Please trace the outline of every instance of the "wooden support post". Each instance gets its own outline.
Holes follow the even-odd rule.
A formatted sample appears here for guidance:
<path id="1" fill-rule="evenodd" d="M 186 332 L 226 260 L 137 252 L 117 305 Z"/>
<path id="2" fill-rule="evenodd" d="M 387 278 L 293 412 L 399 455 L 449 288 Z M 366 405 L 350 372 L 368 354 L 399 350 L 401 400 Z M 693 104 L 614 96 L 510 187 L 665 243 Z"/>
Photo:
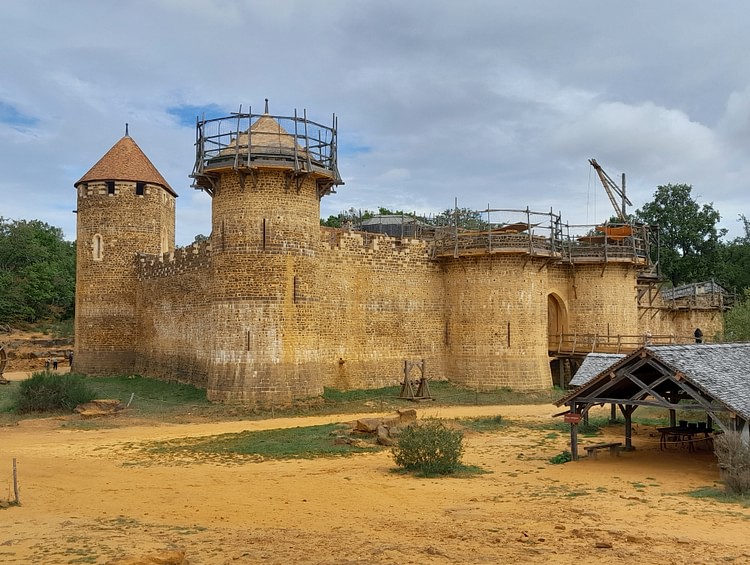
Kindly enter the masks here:
<path id="1" fill-rule="evenodd" d="M 617 419 L 616 406 L 613 402 L 611 405 L 610 418 L 610 423 L 616 423 Z"/>
<path id="2" fill-rule="evenodd" d="M 625 418 L 625 444 L 624 451 L 631 451 L 635 448 L 632 447 L 632 414 L 637 406 L 638 405 L 619 405 L 620 409 L 623 414 Z"/>
<path id="3" fill-rule="evenodd" d="M 632 447 L 632 423 L 631 414 L 630 410 L 626 408 L 625 417 L 625 449 L 629 451 Z"/>
<path id="4" fill-rule="evenodd" d="M 669 425 L 671 427 L 676 427 L 676 410 L 670 408 L 669 413 L 669 418 L 670 422 Z"/>
<path id="5" fill-rule="evenodd" d="M 12 462 L 13 472 L 13 487 L 15 502 L 20 505 L 19 489 L 18 484 L 17 471 L 17 467 L 16 458 L 13 458 Z"/>
<path id="6" fill-rule="evenodd" d="M 571 455 L 573 461 L 578 461 L 578 439 L 577 437 L 578 425 L 574 423 L 571 423 L 570 434 Z"/>

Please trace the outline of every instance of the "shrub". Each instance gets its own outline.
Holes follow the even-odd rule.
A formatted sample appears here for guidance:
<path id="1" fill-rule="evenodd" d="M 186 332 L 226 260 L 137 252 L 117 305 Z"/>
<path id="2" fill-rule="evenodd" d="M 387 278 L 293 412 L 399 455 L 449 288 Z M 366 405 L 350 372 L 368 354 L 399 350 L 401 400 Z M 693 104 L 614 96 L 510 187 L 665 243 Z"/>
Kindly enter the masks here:
<path id="1" fill-rule="evenodd" d="M 744 441 L 740 433 L 736 432 L 729 432 L 717 436 L 714 440 L 714 450 L 717 457 L 724 485 L 728 494 L 739 495 L 750 494 L 750 445 Z"/>
<path id="2" fill-rule="evenodd" d="M 443 475 L 452 473 L 461 468 L 461 459 L 464 450 L 463 441 L 463 431 L 447 428 L 442 421 L 435 419 L 428 419 L 419 424 L 415 424 L 404 429 L 399 437 L 399 442 L 392 451 L 395 462 L 399 467 L 409 471 L 416 471 L 426 475 Z"/>
<path id="3" fill-rule="evenodd" d="M 553 464 L 563 464 L 572 461 L 572 454 L 568 451 L 564 451 L 554 456 L 549 459 L 549 462 Z"/>
<path id="4" fill-rule="evenodd" d="M 28 379 L 20 383 L 16 405 L 16 410 L 22 413 L 64 410 L 71 411 L 78 405 L 90 401 L 95 397 L 95 393 L 90 389 L 79 375 L 73 374 L 60 375 L 55 373 L 43 372 L 36 372 Z"/>

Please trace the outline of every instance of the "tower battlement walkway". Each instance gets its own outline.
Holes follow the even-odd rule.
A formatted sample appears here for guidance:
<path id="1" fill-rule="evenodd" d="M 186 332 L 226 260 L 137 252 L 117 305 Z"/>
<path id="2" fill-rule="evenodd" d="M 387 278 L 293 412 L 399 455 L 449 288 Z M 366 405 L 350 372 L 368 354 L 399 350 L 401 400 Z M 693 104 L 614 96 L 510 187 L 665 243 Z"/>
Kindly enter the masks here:
<path id="1" fill-rule="evenodd" d="M 433 258 L 458 257 L 491 254 L 519 254 L 554 259 L 562 262 L 578 264 L 608 262 L 622 262 L 646 266 L 650 265 L 649 250 L 651 237 L 650 226 L 638 224 L 571 225 L 562 223 L 560 216 L 551 212 L 535 212 L 528 209 L 523 210 L 501 209 L 489 209 L 475 212 L 483 218 L 478 227 L 465 228 L 455 224 L 436 227 L 434 233 Z M 496 221 L 497 217 L 510 219 Z"/>
<path id="2" fill-rule="evenodd" d="M 293 116 L 270 115 L 267 100 L 265 110 L 263 114 L 239 111 L 228 116 L 210 119 L 198 118 L 196 125 L 196 160 L 191 176 L 194 180 L 194 187 L 213 195 L 217 181 L 222 173 L 235 171 L 244 182 L 247 175 L 253 183 L 255 171 L 261 169 L 281 169 L 286 171 L 290 182 L 308 176 L 314 177 L 318 185 L 318 198 L 334 192 L 334 186 L 343 184 L 338 168 L 337 157 L 337 117 L 333 115 L 331 126 L 326 126 L 308 119 L 306 109 L 300 117 L 295 109 Z"/>

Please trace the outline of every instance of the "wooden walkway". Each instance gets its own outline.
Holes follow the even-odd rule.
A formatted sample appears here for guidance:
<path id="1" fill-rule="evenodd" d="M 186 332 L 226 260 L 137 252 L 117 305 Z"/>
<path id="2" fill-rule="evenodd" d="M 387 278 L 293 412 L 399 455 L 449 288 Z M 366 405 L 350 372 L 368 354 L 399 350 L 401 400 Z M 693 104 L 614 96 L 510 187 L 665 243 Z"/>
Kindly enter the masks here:
<path id="1" fill-rule="evenodd" d="M 610 335 L 565 333 L 549 336 L 549 348 L 550 354 L 561 356 L 584 356 L 590 353 L 630 353 L 646 345 L 669 345 L 694 343 L 692 336 L 684 337 L 666 334 L 649 336 L 643 335 Z"/>

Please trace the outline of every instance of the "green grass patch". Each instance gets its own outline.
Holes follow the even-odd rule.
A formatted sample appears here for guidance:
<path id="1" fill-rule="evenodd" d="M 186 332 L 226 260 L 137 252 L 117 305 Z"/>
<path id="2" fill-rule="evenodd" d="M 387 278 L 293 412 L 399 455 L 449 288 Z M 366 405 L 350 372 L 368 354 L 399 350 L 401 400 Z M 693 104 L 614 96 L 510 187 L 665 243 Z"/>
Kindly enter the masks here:
<path id="1" fill-rule="evenodd" d="M 686 494 L 691 497 L 701 499 L 710 499 L 722 503 L 738 504 L 744 507 L 750 507 L 750 495 L 732 495 L 720 488 L 714 487 L 701 487 L 695 490 L 687 492 Z"/>
<path id="2" fill-rule="evenodd" d="M 19 382 L 15 381 L 12 381 L 8 384 L 0 385 L 0 414 L 8 414 L 15 411 L 16 398 L 18 393 L 19 386 Z"/>
<path id="3" fill-rule="evenodd" d="M 508 427 L 509 423 L 503 419 L 501 415 L 472 418 L 462 418 L 457 421 L 465 428 L 472 431 L 480 433 L 493 432 L 501 430 Z"/>
<path id="4" fill-rule="evenodd" d="M 334 439 L 343 428 L 337 424 L 258 431 L 252 431 L 197 438 L 182 438 L 174 440 L 154 442 L 138 446 L 144 453 L 158 456 L 171 455 L 178 458 L 199 459 L 220 459 L 225 460 L 239 458 L 259 461 L 271 459 L 308 459 L 322 457 L 342 456 L 379 450 L 383 448 L 374 444 L 366 446 L 361 443 L 351 444 L 336 444 Z"/>
<path id="5" fill-rule="evenodd" d="M 96 398 L 118 399 L 124 404 L 129 403 L 132 394 L 134 400 L 127 411 L 119 413 L 117 419 L 99 420 L 95 424 L 74 420 L 64 423 L 66 427 L 85 429 L 122 425 L 132 418 L 154 418 L 164 422 L 186 422 L 239 419 L 257 419 L 278 416 L 322 415 L 344 413 L 391 412 L 400 409 L 415 407 L 414 403 L 397 397 L 401 388 L 397 386 L 366 390 L 343 391 L 326 387 L 322 396 L 273 406 L 253 406 L 212 403 L 207 400 L 205 390 L 194 386 L 135 375 L 122 375 L 109 377 L 80 377 L 95 393 Z M 519 392 L 506 389 L 478 392 L 454 385 L 445 381 L 429 382 L 434 400 L 429 406 L 526 404 L 549 403 L 563 394 L 559 389 L 531 392 Z M 13 412 L 13 392 L 19 384 L 0 385 L 0 424 L 16 421 L 20 416 Z M 500 422 L 478 421 L 467 425 L 479 431 L 488 431 L 499 426 Z M 36 417 L 31 413 L 23 417 Z"/>
<path id="6" fill-rule="evenodd" d="M 161 407 L 165 404 L 182 405 L 209 404 L 205 390 L 192 385 L 171 381 L 165 381 L 137 375 L 130 375 L 126 376 L 102 377 L 87 377 L 90 386 L 96 390 L 100 398 L 115 398 L 127 403 L 132 393 L 136 394 L 133 402 L 137 401 L 142 405 L 146 402 L 157 402 Z"/>
<path id="7" fill-rule="evenodd" d="M 392 386 L 375 389 L 343 391 L 328 387 L 324 387 L 323 400 L 328 403 L 344 403 L 366 401 L 376 401 L 382 398 L 393 398 L 397 397 L 400 391 L 400 387 L 396 386 Z"/>

